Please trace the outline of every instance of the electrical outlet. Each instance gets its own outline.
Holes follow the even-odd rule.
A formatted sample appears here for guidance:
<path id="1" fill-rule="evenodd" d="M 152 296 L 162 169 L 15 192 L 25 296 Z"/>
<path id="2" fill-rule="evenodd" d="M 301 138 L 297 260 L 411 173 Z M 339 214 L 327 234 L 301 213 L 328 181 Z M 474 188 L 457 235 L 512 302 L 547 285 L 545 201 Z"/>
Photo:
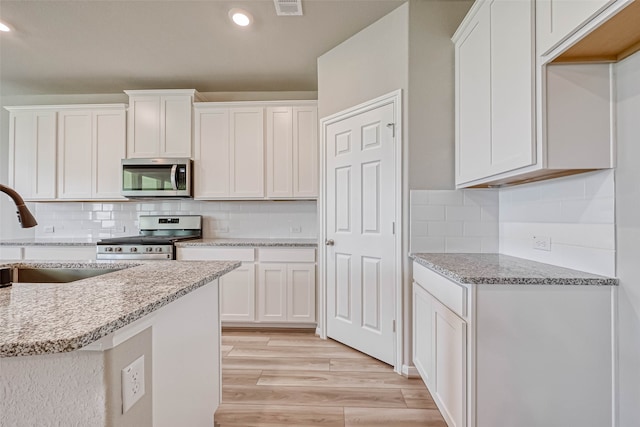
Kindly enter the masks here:
<path id="1" fill-rule="evenodd" d="M 292 233 L 301 233 L 301 226 L 291 226 L 290 231 Z"/>
<path id="2" fill-rule="evenodd" d="M 122 412 L 123 414 L 127 412 L 145 393 L 144 362 L 144 354 L 142 356 L 126 367 L 121 371 L 122 381 L 122 401 L 123 405 Z"/>
<path id="3" fill-rule="evenodd" d="M 44 226 L 44 233 L 54 233 L 54 226 Z"/>
<path id="4" fill-rule="evenodd" d="M 533 241 L 532 245 L 533 249 L 541 250 L 546 251 L 551 251 L 551 238 L 547 236 L 533 236 Z"/>

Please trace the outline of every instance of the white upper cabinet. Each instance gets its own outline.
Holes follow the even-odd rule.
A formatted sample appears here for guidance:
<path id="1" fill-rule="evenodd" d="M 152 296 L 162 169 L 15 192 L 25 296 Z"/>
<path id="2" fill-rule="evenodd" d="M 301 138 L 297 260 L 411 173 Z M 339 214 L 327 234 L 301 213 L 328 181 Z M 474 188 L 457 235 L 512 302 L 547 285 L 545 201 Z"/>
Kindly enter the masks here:
<path id="1" fill-rule="evenodd" d="M 198 199 L 275 199 L 316 198 L 318 193 L 318 162 L 317 109 L 315 101 L 304 101 L 287 103 L 277 101 L 273 102 L 250 102 L 230 103 L 218 102 L 196 103 L 194 107 L 195 117 L 194 154 L 194 197 Z"/>
<path id="2" fill-rule="evenodd" d="M 307 105 L 267 107 L 266 112 L 267 117 L 266 130 L 266 170 L 267 198 L 318 198 L 318 161 L 317 108 L 315 103 Z"/>
<path id="3" fill-rule="evenodd" d="M 165 90 L 149 91 L 130 90 L 124 91 L 129 97 L 129 105 L 127 135 L 127 158 L 180 157 L 191 158 L 192 130 L 192 108 L 194 100 L 200 96 L 195 90 L 189 90 Z"/>
<path id="4" fill-rule="evenodd" d="M 260 107 L 243 107 L 233 108 L 223 107 L 216 103 L 197 103 L 195 107 L 194 170 L 194 197 L 201 199 L 248 199 L 264 197 L 264 109 Z"/>
<path id="5" fill-rule="evenodd" d="M 230 197 L 245 198 L 259 198 L 264 197 L 264 109 L 260 107 L 247 107 L 243 108 L 231 108 L 229 112 L 230 118 Z"/>
<path id="6" fill-rule="evenodd" d="M 44 200 L 56 198 L 56 154 L 57 112 L 51 109 L 38 109 L 38 107 L 6 107 L 10 113 L 9 132 L 9 157 L 8 168 L 9 172 L 8 185 L 18 191 L 25 200 Z"/>
<path id="7" fill-rule="evenodd" d="M 125 155 L 126 127 L 126 116 L 124 103 L 106 106 L 81 106 L 77 109 L 63 109 L 58 112 L 58 198 L 82 200 L 89 199 L 120 199 L 121 184 L 120 161 Z"/>
<path id="8" fill-rule="evenodd" d="M 536 35 L 534 4 L 533 0 L 481 0 L 476 2 L 454 36 L 456 65 L 456 184 L 457 188 L 515 184 L 613 166 L 610 110 L 612 102 L 610 73 L 607 64 L 576 64 L 539 66 L 534 48 Z"/>
<path id="9" fill-rule="evenodd" d="M 542 55 L 548 52 L 581 27 L 592 18 L 609 5 L 616 0 L 536 0 L 536 38 L 537 54 Z"/>
<path id="10" fill-rule="evenodd" d="M 526 1 L 489 0 L 483 2 L 458 36 L 456 43 L 457 119 L 457 145 L 456 183 L 460 184 L 533 164 L 534 118 L 534 63 L 533 40 L 533 3 Z"/>

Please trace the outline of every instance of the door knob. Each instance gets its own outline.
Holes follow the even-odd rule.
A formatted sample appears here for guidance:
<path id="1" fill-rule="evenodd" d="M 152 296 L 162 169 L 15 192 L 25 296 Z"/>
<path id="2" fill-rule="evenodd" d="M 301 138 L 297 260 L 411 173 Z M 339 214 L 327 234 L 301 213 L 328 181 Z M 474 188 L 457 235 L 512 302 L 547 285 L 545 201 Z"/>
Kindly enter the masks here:
<path id="1" fill-rule="evenodd" d="M 329 239 L 325 241 L 325 245 L 330 246 L 334 246 L 334 240 L 330 239 Z"/>

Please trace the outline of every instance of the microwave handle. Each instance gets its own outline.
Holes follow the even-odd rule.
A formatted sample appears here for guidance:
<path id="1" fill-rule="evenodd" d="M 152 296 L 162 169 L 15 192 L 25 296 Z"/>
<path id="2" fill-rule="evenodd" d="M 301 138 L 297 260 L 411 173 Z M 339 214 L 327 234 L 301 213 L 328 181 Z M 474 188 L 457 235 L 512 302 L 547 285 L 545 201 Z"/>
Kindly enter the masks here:
<path id="1" fill-rule="evenodd" d="M 171 169 L 171 183 L 173 190 L 178 190 L 177 179 L 176 175 L 177 173 L 178 165 L 176 164 L 174 164 Z"/>

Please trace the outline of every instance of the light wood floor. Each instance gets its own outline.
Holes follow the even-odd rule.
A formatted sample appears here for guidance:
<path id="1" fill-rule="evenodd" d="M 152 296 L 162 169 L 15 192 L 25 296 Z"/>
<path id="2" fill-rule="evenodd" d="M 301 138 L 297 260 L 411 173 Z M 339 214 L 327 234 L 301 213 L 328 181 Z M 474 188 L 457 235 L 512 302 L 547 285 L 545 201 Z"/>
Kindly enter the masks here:
<path id="1" fill-rule="evenodd" d="M 222 403 L 215 415 L 216 424 L 222 427 L 325 426 L 337 427 L 366 426 L 404 427 L 414 426 L 447 427 L 421 379 L 407 379 L 395 373 L 391 367 L 332 340 L 322 340 L 310 332 L 256 332 L 225 330 L 222 335 L 222 358 L 223 377 Z"/>

